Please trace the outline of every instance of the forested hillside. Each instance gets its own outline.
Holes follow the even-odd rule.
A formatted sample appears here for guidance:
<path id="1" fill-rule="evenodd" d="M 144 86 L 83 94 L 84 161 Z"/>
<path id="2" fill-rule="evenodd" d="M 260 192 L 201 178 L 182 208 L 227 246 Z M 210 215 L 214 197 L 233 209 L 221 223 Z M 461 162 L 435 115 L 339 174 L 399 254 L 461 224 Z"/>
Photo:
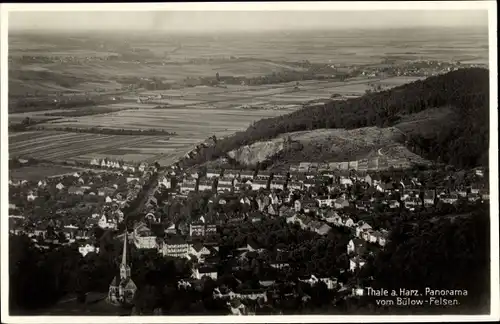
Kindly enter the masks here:
<path id="1" fill-rule="evenodd" d="M 219 157 L 231 150 L 262 140 L 270 139 L 284 133 L 322 128 L 341 128 L 352 129 L 371 126 L 387 127 L 397 124 L 402 116 L 418 113 L 427 109 L 443 107 L 453 110 L 454 116 L 436 133 L 421 135 L 417 129 L 407 134 L 407 145 L 424 156 L 461 167 L 472 167 L 485 164 L 488 160 L 489 134 L 489 71 L 481 68 L 470 68 L 455 71 L 400 86 L 389 90 L 367 94 L 361 97 L 342 101 L 332 101 L 322 106 L 306 107 L 287 115 L 260 120 L 243 132 L 239 132 L 230 137 L 218 141 L 215 147 L 207 148 L 195 159 L 188 162 L 192 165 Z"/>
<path id="2" fill-rule="evenodd" d="M 460 304 L 453 306 L 444 306 L 424 309 L 427 315 L 431 309 L 440 314 L 444 313 L 451 314 L 476 314 L 489 312 L 490 268 L 489 205 L 483 205 L 471 213 L 457 214 L 452 214 L 444 216 L 438 215 L 431 219 L 420 219 L 413 222 L 409 222 L 402 219 L 392 230 L 390 241 L 386 248 L 375 257 L 360 273 L 361 277 L 366 279 L 373 277 L 375 281 L 363 283 L 367 286 L 399 291 L 400 288 L 411 289 L 417 289 L 429 299 L 429 294 L 425 295 L 425 289 L 438 290 L 456 290 L 467 291 L 464 295 L 455 298 L 449 294 L 445 297 L 449 299 L 457 298 Z M 364 302 L 373 303 L 373 299 L 367 298 Z M 395 311 L 394 306 L 390 310 Z"/>

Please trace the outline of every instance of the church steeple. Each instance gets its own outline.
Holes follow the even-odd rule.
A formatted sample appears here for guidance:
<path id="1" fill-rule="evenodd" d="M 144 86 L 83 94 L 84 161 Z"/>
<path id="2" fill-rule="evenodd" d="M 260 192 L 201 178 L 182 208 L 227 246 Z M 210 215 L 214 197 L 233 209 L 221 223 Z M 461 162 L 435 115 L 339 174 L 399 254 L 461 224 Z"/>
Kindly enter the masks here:
<path id="1" fill-rule="evenodd" d="M 123 248 L 122 259 L 120 267 L 120 279 L 124 280 L 130 278 L 130 274 L 131 270 L 127 262 L 127 250 L 128 240 L 127 229 L 125 229 L 124 242 Z"/>

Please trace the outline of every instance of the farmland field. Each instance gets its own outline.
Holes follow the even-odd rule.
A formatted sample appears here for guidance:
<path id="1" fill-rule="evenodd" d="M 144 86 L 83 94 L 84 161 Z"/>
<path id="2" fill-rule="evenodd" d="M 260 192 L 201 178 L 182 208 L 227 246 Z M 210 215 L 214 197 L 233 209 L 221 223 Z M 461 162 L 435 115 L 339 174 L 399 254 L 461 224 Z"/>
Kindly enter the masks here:
<path id="1" fill-rule="evenodd" d="M 44 131 L 13 133 L 9 134 L 9 152 L 11 156 L 37 157 L 57 161 L 75 160 L 86 161 L 96 157 L 109 157 L 130 161 L 158 161 L 164 164 L 171 162 L 211 135 L 224 136 L 246 128 L 255 121 L 292 112 L 306 103 L 325 100 L 335 94 L 344 97 L 358 97 L 379 83 L 384 89 L 420 79 L 416 77 L 392 77 L 381 80 L 377 78 L 357 77 L 345 81 L 319 80 L 301 81 L 296 90 L 296 82 L 246 86 L 240 85 L 186 87 L 174 90 L 130 90 L 124 80 L 149 80 L 156 77 L 167 83 L 174 83 L 191 78 L 211 77 L 215 79 L 215 75 L 253 78 L 291 71 L 306 71 L 309 63 L 337 66 L 341 68 L 380 66 L 383 59 L 393 59 L 399 62 L 411 60 L 444 60 L 483 61 L 488 59 L 487 40 L 482 34 L 472 30 L 454 31 L 416 30 L 408 40 L 408 33 L 390 30 L 384 32 L 352 30 L 340 33 L 317 31 L 313 32 L 271 33 L 265 35 L 218 35 L 190 36 L 147 34 L 141 35 L 108 34 L 96 35 L 71 35 L 45 34 L 37 35 L 9 33 L 9 99 L 23 98 L 27 93 L 32 97 L 45 99 L 84 93 L 89 96 L 99 93 L 122 97 L 123 101 L 110 104 L 59 110 L 49 107 L 43 111 L 9 114 L 9 122 L 19 122 L 27 116 L 38 120 L 55 118 L 44 114 L 61 112 L 61 119 L 40 124 Z M 176 136 L 153 136 L 109 135 L 55 131 L 67 127 L 77 128 L 158 129 L 176 133 Z M 136 103 L 139 96 L 154 96 L 148 103 Z M 88 110 L 99 114 L 72 113 L 76 109 Z"/>
<path id="2" fill-rule="evenodd" d="M 146 161 L 157 161 L 162 164 L 169 164 L 186 153 L 195 145 L 212 135 L 225 136 L 246 128 L 254 121 L 264 118 L 278 116 L 298 109 L 305 102 L 316 99 L 327 99 L 334 93 L 345 95 L 360 95 L 370 88 L 367 84 L 378 80 L 359 79 L 345 82 L 333 81 L 309 81 L 301 82 L 299 91 L 291 91 L 296 83 L 267 86 L 237 86 L 225 88 L 197 87 L 182 90 L 152 91 L 144 92 L 143 95 L 163 95 L 167 98 L 159 100 L 153 104 L 119 103 L 95 107 L 116 109 L 116 111 L 103 114 L 63 118 L 43 124 L 47 131 L 10 134 L 9 153 L 13 156 L 41 158 L 57 161 L 73 160 L 83 162 L 96 158 L 110 158 L 133 162 Z M 169 132 L 175 132 L 178 136 L 138 136 L 87 134 L 53 131 L 49 129 L 62 127 L 85 128 L 98 127 L 116 129 L 160 129 Z M 379 81 L 387 87 L 395 86 L 418 79 L 409 77 L 395 77 Z M 27 116 L 49 118 L 43 114 L 50 111 L 44 111 L 33 113 L 12 114 L 17 121 Z M 241 109 L 245 106 L 261 107 L 276 105 L 284 109 Z M 166 109 L 153 109 L 158 105 L 168 105 Z"/>
<path id="3" fill-rule="evenodd" d="M 60 161 L 74 160 L 78 161 L 87 162 L 96 157 L 112 157 L 129 161 L 144 160 L 169 151 L 163 141 L 169 137 L 163 136 L 137 136 L 89 134 L 53 131 L 35 131 L 31 132 L 13 133 L 9 134 L 9 153 L 11 157 L 31 157 L 45 160 Z M 142 145 L 155 149 L 146 154 L 140 151 Z M 124 148 L 121 154 L 113 155 L 113 150 Z M 140 158 L 136 155 L 140 154 Z"/>
<path id="4" fill-rule="evenodd" d="M 34 181 L 38 181 L 43 179 L 47 177 L 51 177 L 81 171 L 81 169 L 72 167 L 65 166 L 47 165 L 37 165 L 33 166 L 28 166 L 9 170 L 9 178 L 15 181 L 23 180 Z"/>

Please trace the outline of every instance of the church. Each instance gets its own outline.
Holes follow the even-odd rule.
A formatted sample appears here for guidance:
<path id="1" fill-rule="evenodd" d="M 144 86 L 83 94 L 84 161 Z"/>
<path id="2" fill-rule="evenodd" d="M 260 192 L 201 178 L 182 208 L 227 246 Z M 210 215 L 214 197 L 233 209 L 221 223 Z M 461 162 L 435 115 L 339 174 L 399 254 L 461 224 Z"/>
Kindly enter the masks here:
<path id="1" fill-rule="evenodd" d="M 124 305 L 130 305 L 132 302 L 137 289 L 136 285 L 131 278 L 131 269 L 127 261 L 127 250 L 128 240 L 127 231 L 125 231 L 124 240 L 122 259 L 120 266 L 119 272 L 119 276 L 115 276 L 109 287 L 109 291 L 107 300 L 111 304 L 119 306 Z"/>

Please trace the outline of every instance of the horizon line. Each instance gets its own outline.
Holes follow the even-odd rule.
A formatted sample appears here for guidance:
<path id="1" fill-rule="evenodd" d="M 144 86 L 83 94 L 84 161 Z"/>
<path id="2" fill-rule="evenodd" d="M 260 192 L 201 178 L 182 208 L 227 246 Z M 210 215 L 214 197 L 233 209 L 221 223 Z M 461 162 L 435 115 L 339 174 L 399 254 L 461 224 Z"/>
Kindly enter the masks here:
<path id="1" fill-rule="evenodd" d="M 48 32 L 66 34 L 71 33 L 94 32 L 98 31 L 105 33 L 123 33 L 127 32 L 140 33 L 169 34 L 196 34 L 219 33 L 255 33 L 278 32 L 306 32 L 315 31 L 319 32 L 326 31 L 360 31 L 383 30 L 398 30 L 421 29 L 453 29 L 458 30 L 471 29 L 488 29 L 489 25 L 479 24 L 466 26 L 460 25 L 420 25 L 395 27 L 389 26 L 351 27 L 338 26 L 336 27 L 325 27 L 321 26 L 305 28 L 301 27 L 258 29 L 234 29 L 228 30 L 227 28 L 219 29 L 207 29 L 203 30 L 185 29 L 166 30 L 156 29 L 152 30 L 139 28 L 124 29 L 118 28 L 76 28 L 71 30 L 59 28 L 35 28 L 9 27 L 8 33 L 44 33 Z"/>

